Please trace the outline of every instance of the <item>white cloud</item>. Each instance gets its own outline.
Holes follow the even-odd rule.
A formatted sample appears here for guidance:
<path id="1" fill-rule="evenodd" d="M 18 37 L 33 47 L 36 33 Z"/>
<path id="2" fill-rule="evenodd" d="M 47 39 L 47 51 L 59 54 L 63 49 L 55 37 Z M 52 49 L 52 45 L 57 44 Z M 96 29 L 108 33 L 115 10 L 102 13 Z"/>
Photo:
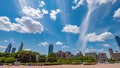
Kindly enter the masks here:
<path id="1" fill-rule="evenodd" d="M 22 13 L 25 14 L 27 16 L 29 16 L 35 18 L 41 18 L 42 16 L 40 14 L 41 12 L 39 8 L 35 9 L 34 8 L 25 6 L 24 8 L 23 6 Z"/>
<path id="2" fill-rule="evenodd" d="M 0 30 L 9 31 L 14 31 L 22 33 L 39 33 L 43 32 L 43 27 L 40 22 L 36 21 L 29 17 L 23 17 L 20 19 L 21 18 L 17 18 L 14 20 L 18 23 L 11 23 L 8 17 L 4 16 L 2 17 L 0 17 Z"/>
<path id="3" fill-rule="evenodd" d="M 23 50 L 30 51 L 31 51 L 31 49 L 25 49 Z"/>
<path id="4" fill-rule="evenodd" d="M 47 42 L 42 42 L 37 45 L 39 46 L 48 46 L 50 44 Z"/>
<path id="5" fill-rule="evenodd" d="M 6 49 L 8 47 L 4 46 L 0 46 L 0 49 Z"/>
<path id="6" fill-rule="evenodd" d="M 15 43 L 15 40 L 13 39 L 10 39 L 6 40 L 1 40 L 0 43 Z"/>
<path id="7" fill-rule="evenodd" d="M 86 0 L 89 5 L 92 4 L 99 4 L 100 5 L 110 3 L 114 4 L 116 1 L 117 0 L 94 0 L 96 1 L 92 0 Z"/>
<path id="8" fill-rule="evenodd" d="M 23 17 L 20 19 L 21 18 L 17 18 L 15 19 L 17 23 L 20 23 L 18 24 L 13 26 L 17 26 L 15 28 L 15 31 L 23 33 L 39 33 L 43 32 L 43 27 L 41 23 L 32 19 L 33 18 L 27 17 Z M 20 27 L 19 25 L 20 24 Z"/>
<path id="9" fill-rule="evenodd" d="M 86 39 L 90 42 L 103 41 L 108 40 L 106 39 L 111 39 L 113 36 L 114 35 L 110 32 L 105 32 L 99 35 L 96 35 L 96 33 L 90 33 L 85 36 L 85 40 Z"/>
<path id="10" fill-rule="evenodd" d="M 84 52 L 87 53 L 92 52 L 96 52 L 101 53 L 99 52 L 104 52 L 104 49 L 94 49 L 86 48 Z"/>
<path id="11" fill-rule="evenodd" d="M 46 2 L 42 1 L 40 3 L 39 1 L 39 6 L 42 7 L 46 4 L 44 3 Z"/>
<path id="12" fill-rule="evenodd" d="M 56 20 L 56 16 L 59 12 L 60 13 L 61 10 L 59 9 L 55 9 L 57 10 L 51 10 L 50 17 L 51 19 L 55 21 Z"/>
<path id="13" fill-rule="evenodd" d="M 60 46 L 64 44 L 63 43 L 59 41 L 58 42 L 57 40 L 56 45 Z"/>
<path id="14" fill-rule="evenodd" d="M 114 12 L 114 16 L 112 16 L 116 18 L 120 17 L 120 8 L 119 8 Z"/>
<path id="15" fill-rule="evenodd" d="M 13 28 L 12 24 L 9 19 L 9 18 L 5 16 L 1 16 L 3 17 L 0 17 L 0 30 L 8 31 L 12 31 L 13 29 L 11 28 Z"/>
<path id="16" fill-rule="evenodd" d="M 40 10 L 39 8 L 35 9 L 34 8 L 25 6 L 24 8 L 23 6 L 22 13 L 25 14 L 27 16 L 34 18 L 41 18 L 46 14 L 48 14 L 48 11 L 45 9 L 44 8 Z"/>
<path id="17" fill-rule="evenodd" d="M 98 0 L 99 4 L 101 5 L 102 4 L 106 4 L 111 2 L 113 4 L 117 1 L 115 0 Z"/>
<path id="18" fill-rule="evenodd" d="M 79 27 L 75 25 L 70 25 L 69 24 L 65 25 L 65 26 L 62 30 L 62 32 L 65 32 L 77 34 L 79 33 Z"/>
<path id="19" fill-rule="evenodd" d="M 78 8 L 79 6 L 84 4 L 84 2 L 83 4 L 84 0 L 78 0 L 80 1 L 76 0 L 73 0 L 73 2 L 75 5 L 76 6 L 72 6 L 72 8 L 73 10 Z"/>
<path id="20" fill-rule="evenodd" d="M 50 13 L 45 9 L 42 9 L 43 16 L 45 14 L 46 14 Z"/>
<path id="21" fill-rule="evenodd" d="M 110 47 L 110 45 L 108 44 L 103 44 L 102 46 L 106 47 Z"/>
<path id="22" fill-rule="evenodd" d="M 63 46 L 61 47 L 63 48 L 70 48 L 70 47 L 65 45 Z"/>

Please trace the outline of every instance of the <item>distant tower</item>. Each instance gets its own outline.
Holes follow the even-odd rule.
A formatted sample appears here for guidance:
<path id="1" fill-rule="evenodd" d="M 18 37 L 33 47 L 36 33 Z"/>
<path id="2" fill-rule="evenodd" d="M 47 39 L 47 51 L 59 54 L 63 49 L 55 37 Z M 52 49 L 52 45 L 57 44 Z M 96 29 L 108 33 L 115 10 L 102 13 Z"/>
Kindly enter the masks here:
<path id="1" fill-rule="evenodd" d="M 10 53 L 15 53 L 16 49 L 17 48 L 12 48 L 12 52 Z"/>
<path id="2" fill-rule="evenodd" d="M 51 53 L 53 53 L 53 46 L 54 45 L 50 44 L 48 50 L 48 55 Z"/>
<path id="3" fill-rule="evenodd" d="M 115 37 L 115 38 L 117 42 L 119 49 L 120 51 L 120 37 L 118 36 Z"/>
<path id="4" fill-rule="evenodd" d="M 23 42 L 22 42 L 19 48 L 18 52 L 22 50 L 24 45 Z"/>
<path id="5" fill-rule="evenodd" d="M 113 50 L 112 49 L 108 49 L 110 54 L 111 60 L 113 57 Z"/>
<path id="6" fill-rule="evenodd" d="M 5 51 L 5 53 L 10 53 L 12 46 L 13 45 L 9 44 Z"/>

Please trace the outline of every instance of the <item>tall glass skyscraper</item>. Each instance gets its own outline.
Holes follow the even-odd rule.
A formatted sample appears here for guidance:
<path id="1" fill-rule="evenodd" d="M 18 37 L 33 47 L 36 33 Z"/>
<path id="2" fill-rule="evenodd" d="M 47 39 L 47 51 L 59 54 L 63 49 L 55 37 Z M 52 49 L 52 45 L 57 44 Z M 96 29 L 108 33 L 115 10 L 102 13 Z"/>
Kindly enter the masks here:
<path id="1" fill-rule="evenodd" d="M 19 51 L 21 51 L 22 50 L 24 45 L 23 42 L 22 42 L 18 50 Z"/>
<path id="2" fill-rule="evenodd" d="M 9 44 L 5 51 L 5 53 L 10 53 L 12 46 L 13 45 Z"/>
<path id="3" fill-rule="evenodd" d="M 15 53 L 16 49 L 15 46 L 13 49 L 12 47 L 12 52 L 10 53 Z"/>
<path id="4" fill-rule="evenodd" d="M 118 36 L 115 37 L 115 38 L 117 42 L 119 49 L 120 51 L 120 37 Z"/>
<path id="5" fill-rule="evenodd" d="M 48 50 L 48 55 L 51 53 L 53 53 L 53 46 L 54 45 L 50 44 Z"/>

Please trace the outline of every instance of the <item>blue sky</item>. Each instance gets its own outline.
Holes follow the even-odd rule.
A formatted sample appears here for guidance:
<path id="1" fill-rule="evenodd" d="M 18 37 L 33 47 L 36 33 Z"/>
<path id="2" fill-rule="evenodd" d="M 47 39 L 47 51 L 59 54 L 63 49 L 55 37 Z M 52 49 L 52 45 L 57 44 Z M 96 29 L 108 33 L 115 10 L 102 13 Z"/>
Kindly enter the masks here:
<path id="1" fill-rule="evenodd" d="M 2 51 L 3 52 L 9 43 L 12 43 L 13 47 L 19 48 L 21 42 L 25 43 L 24 44 L 24 50 L 30 50 L 39 52 L 43 54 L 47 54 L 48 50 L 48 46 L 49 44 L 53 44 L 54 46 L 54 50 L 55 52 L 59 50 L 67 51 L 71 51 L 74 54 L 80 51 L 85 52 L 94 52 L 92 51 L 99 52 L 104 52 L 108 53 L 108 48 L 113 48 L 114 50 L 118 50 L 118 47 L 116 42 L 114 38 L 116 35 L 120 37 L 120 1 L 118 0 L 0 0 L 0 51 Z"/>

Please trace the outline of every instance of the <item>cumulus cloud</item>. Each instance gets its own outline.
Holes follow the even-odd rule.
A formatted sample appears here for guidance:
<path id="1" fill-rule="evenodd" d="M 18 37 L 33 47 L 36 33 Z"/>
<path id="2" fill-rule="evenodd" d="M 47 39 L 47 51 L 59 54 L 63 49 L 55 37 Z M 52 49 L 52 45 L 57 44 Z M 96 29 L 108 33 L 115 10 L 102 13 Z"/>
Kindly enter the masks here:
<path id="1" fill-rule="evenodd" d="M 13 29 L 12 23 L 10 21 L 8 17 L 4 16 L 0 17 L 0 30 L 8 31 L 12 31 Z"/>
<path id="2" fill-rule="evenodd" d="M 42 42 L 37 45 L 39 46 L 48 46 L 50 44 L 47 42 Z"/>
<path id="3" fill-rule="evenodd" d="M 41 18 L 41 14 L 40 16 L 41 11 L 38 9 L 33 9 L 35 8 L 25 6 L 24 8 L 23 6 L 22 13 L 25 14 L 27 16 L 29 16 L 35 18 Z"/>
<path id="4" fill-rule="evenodd" d="M 24 49 L 22 50 L 31 51 L 31 49 L 30 49 Z"/>
<path id="5" fill-rule="evenodd" d="M 87 53 L 92 52 L 96 52 L 101 53 L 99 52 L 104 52 L 104 50 L 102 49 L 95 49 L 91 48 L 93 49 L 89 48 L 86 48 L 84 52 Z"/>
<path id="6" fill-rule="evenodd" d="M 88 4 L 99 4 L 100 5 L 110 3 L 114 4 L 116 1 L 117 0 L 94 0 L 96 1 L 92 0 L 86 0 Z"/>
<path id="7" fill-rule="evenodd" d="M 114 16 L 112 17 L 116 18 L 119 18 L 120 16 L 120 8 L 119 8 L 114 12 Z"/>
<path id="8" fill-rule="evenodd" d="M 56 16 L 59 12 L 60 13 L 61 10 L 59 9 L 55 9 L 57 10 L 51 10 L 50 17 L 51 19 L 55 21 L 56 20 Z"/>
<path id="9" fill-rule="evenodd" d="M 65 25 L 65 26 L 62 30 L 62 32 L 65 32 L 77 34 L 79 33 L 79 27 L 75 25 L 70 25 L 69 24 Z"/>
<path id="10" fill-rule="evenodd" d="M 84 0 L 78 0 L 80 1 L 76 0 L 73 0 L 73 2 L 75 5 L 76 6 L 72 6 L 72 8 L 73 10 L 78 8 L 79 6 L 84 4 L 84 2 L 83 4 Z"/>
<path id="11" fill-rule="evenodd" d="M 1 46 L 0 44 L 0 52 L 4 52 L 7 47 L 8 46 Z"/>
<path id="12" fill-rule="evenodd" d="M 46 9 L 42 9 L 42 14 L 45 15 L 43 14 L 48 14 L 49 13 Z"/>
<path id="13" fill-rule="evenodd" d="M 39 3 L 39 7 L 43 7 L 45 4 L 45 2 L 44 1 L 40 1 Z"/>
<path id="14" fill-rule="evenodd" d="M 56 45 L 60 46 L 64 44 L 63 43 L 59 41 L 58 42 L 57 40 Z"/>
<path id="15" fill-rule="evenodd" d="M 8 47 L 4 46 L 0 46 L 0 49 L 6 49 Z"/>
<path id="16" fill-rule="evenodd" d="M 25 33 L 39 33 L 43 32 L 43 27 L 41 23 L 32 19 L 33 18 L 27 17 L 23 17 L 20 19 L 21 18 L 17 18 L 15 19 L 17 23 L 18 23 L 22 26 L 21 27 L 19 26 L 17 27 L 16 25 L 15 31 L 21 32 L 22 30 L 24 34 Z"/>
<path id="17" fill-rule="evenodd" d="M 39 8 L 35 9 L 34 8 L 25 6 L 24 8 L 23 6 L 22 13 L 25 14 L 27 16 L 34 18 L 41 18 L 46 14 L 48 14 L 48 11 L 44 9 L 40 10 Z"/>
<path id="18" fill-rule="evenodd" d="M 110 45 L 108 44 L 103 44 L 102 46 L 106 47 L 110 47 Z"/>
<path id="19" fill-rule="evenodd" d="M 16 23 L 14 23 L 10 22 L 9 18 L 5 16 L 1 17 L 0 18 L 0 30 L 9 31 L 14 31 L 22 33 L 39 33 L 43 32 L 43 27 L 41 23 L 37 21 L 36 21 L 29 17 L 25 17 L 25 16 L 21 18 L 17 18 L 15 19 Z"/>
<path id="20" fill-rule="evenodd" d="M 69 48 L 71 47 L 65 45 L 60 48 Z"/>
<path id="21" fill-rule="evenodd" d="M 97 4 L 101 5 L 105 4 L 110 3 L 114 4 L 117 0 L 86 0 L 86 2 L 90 5 L 95 7 L 96 5 Z M 84 5 L 84 0 L 73 0 L 73 2 L 75 5 L 76 6 L 72 6 L 72 8 L 73 10 L 78 8 L 79 6 Z"/>
<path id="22" fill-rule="evenodd" d="M 111 39 L 113 36 L 114 35 L 110 32 L 105 32 L 99 35 L 96 35 L 96 33 L 90 33 L 85 36 L 85 40 L 86 39 L 90 42 L 102 41 L 100 42 L 102 42 L 108 39 Z"/>

